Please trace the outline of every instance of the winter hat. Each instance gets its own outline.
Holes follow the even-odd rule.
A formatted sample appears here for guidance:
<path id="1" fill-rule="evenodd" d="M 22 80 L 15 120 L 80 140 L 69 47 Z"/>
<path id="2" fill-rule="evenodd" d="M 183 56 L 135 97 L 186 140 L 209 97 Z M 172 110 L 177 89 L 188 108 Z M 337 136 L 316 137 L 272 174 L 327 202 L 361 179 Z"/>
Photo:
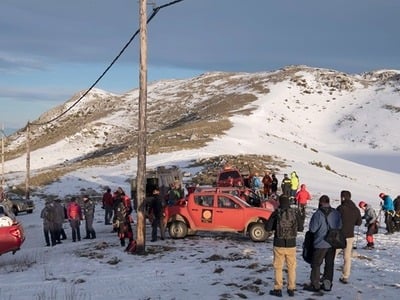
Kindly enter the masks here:
<path id="1" fill-rule="evenodd" d="M 380 198 L 382 199 L 386 196 L 385 193 L 381 192 L 379 195 Z"/>
<path id="2" fill-rule="evenodd" d="M 283 209 L 289 208 L 290 204 L 289 202 L 289 198 L 286 195 L 282 194 L 281 196 L 280 194 L 279 201 L 279 207 Z"/>
<path id="3" fill-rule="evenodd" d="M 363 207 L 367 205 L 366 202 L 362 201 L 360 201 L 358 205 L 359 205 L 360 208 L 365 208 Z"/>

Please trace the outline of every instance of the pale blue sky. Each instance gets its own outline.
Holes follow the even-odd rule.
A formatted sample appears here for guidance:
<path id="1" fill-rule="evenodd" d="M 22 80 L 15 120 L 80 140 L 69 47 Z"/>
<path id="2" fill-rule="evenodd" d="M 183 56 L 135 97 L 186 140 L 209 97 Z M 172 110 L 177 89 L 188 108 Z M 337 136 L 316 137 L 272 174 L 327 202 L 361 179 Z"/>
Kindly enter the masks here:
<path id="1" fill-rule="evenodd" d="M 300 64 L 333 69 L 349 73 L 359 73 L 380 69 L 400 69 L 400 39 L 398 34 L 400 10 L 400 0 L 338 0 L 332 1 L 310 0 L 297 1 L 281 0 L 185 0 L 161 10 L 148 26 L 148 82 L 160 79 L 189 78 L 208 71 L 270 71 L 294 64 Z M 101 74 L 119 52 L 139 26 L 138 0 L 73 0 L 65 1 L 43 0 L 1 0 L 0 13 L 0 121 L 7 127 L 20 128 L 49 109 L 68 100 L 75 93 L 88 88 Z M 138 65 L 139 39 L 136 38 L 121 58 L 96 87 L 112 92 L 121 93 L 138 87 Z M 156 1 L 157 6 L 171 2 L 168 0 Z M 152 5 L 148 6 L 148 14 L 152 13 Z"/>

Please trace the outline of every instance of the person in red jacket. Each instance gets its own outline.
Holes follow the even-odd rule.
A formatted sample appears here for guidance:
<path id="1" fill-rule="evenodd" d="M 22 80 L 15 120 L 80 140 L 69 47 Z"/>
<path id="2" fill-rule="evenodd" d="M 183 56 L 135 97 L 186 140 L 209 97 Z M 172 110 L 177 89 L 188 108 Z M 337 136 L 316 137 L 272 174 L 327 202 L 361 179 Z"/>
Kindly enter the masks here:
<path id="1" fill-rule="evenodd" d="M 113 224 L 111 223 L 113 212 L 114 197 L 113 196 L 110 188 L 107 188 L 107 191 L 103 194 L 102 201 L 102 208 L 106 209 L 105 210 L 105 225 L 109 225 Z"/>
<path id="2" fill-rule="evenodd" d="M 305 211 L 308 201 L 311 200 L 311 196 L 307 189 L 305 184 L 301 184 L 300 189 L 296 194 L 295 198 L 299 209 L 303 225 L 304 228 L 304 224 L 306 213 Z"/>
<path id="3" fill-rule="evenodd" d="M 80 223 L 82 219 L 82 210 L 80 206 L 76 201 L 76 197 L 72 197 L 69 204 L 67 208 L 67 215 L 72 231 L 72 241 L 74 242 L 79 241 L 81 240 L 80 229 Z"/>

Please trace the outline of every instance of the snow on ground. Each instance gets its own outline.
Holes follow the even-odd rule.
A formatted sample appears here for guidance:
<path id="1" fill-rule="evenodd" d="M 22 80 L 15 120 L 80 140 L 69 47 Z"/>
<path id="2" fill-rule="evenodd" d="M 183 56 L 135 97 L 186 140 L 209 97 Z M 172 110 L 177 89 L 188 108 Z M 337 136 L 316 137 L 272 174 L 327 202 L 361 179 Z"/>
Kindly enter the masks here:
<path id="1" fill-rule="evenodd" d="M 72 243 L 69 227 L 65 223 L 68 239 L 56 247 L 44 247 L 40 211 L 43 206 L 43 199 L 33 197 L 37 207 L 32 215 L 21 215 L 17 218 L 23 222 L 27 238 L 21 249 L 14 256 L 10 253 L 0 256 L 0 299 L 141 299 L 269 299 L 268 291 L 273 288 L 272 242 L 252 243 L 249 238 L 233 234 L 201 234 L 181 240 L 168 239 L 154 243 L 147 242 L 146 249 L 148 254 L 143 256 L 129 255 L 123 252 L 115 233 L 111 233 L 111 227 L 103 224 L 104 212 L 97 205 L 95 225 L 97 239 Z M 338 199 L 341 190 L 350 190 L 356 203 L 362 199 L 379 211 L 379 193 L 384 192 L 394 197 L 400 194 L 400 174 L 369 167 L 336 157 L 334 152 L 346 153 L 353 149 L 361 150 L 357 143 L 348 144 L 329 131 L 321 117 L 314 126 L 309 126 L 310 119 L 298 117 L 297 112 L 293 112 L 298 123 L 292 130 L 282 130 L 287 124 L 276 123 L 281 115 L 290 115 L 285 111 L 275 111 L 277 117 L 268 124 L 265 116 L 271 115 L 264 105 L 268 102 L 260 98 L 254 105 L 260 107 L 249 116 L 232 117 L 233 126 L 226 134 L 200 149 L 154 155 L 147 158 L 148 168 L 164 165 L 179 165 L 183 170 L 194 171 L 188 167 L 192 160 L 224 154 L 263 154 L 275 156 L 286 161 L 289 167 L 280 171 L 277 176 L 280 181 L 284 174 L 296 170 L 302 183 L 306 183 L 313 197 L 307 211 L 306 230 L 309 218 L 317 206 L 318 198 L 323 194 L 329 195 L 333 208 L 339 205 Z M 389 236 L 385 235 L 384 223 L 381 215 L 381 228 L 376 237 L 377 248 L 372 251 L 361 249 L 365 244 L 365 227 L 356 228 L 356 241 L 350 285 L 343 285 L 337 281 L 340 275 L 341 255 L 336 258 L 335 277 L 332 292 L 325 292 L 324 299 L 396 299 L 400 290 L 400 270 L 396 264 L 400 259 L 399 245 L 400 233 Z M 101 193 L 106 186 L 116 189 L 119 185 L 129 192 L 129 181 L 136 173 L 136 159 L 110 167 L 99 166 L 72 172 L 45 188 L 41 192 L 59 195 L 62 199 L 68 195 L 81 196 L 82 189 L 92 188 Z M 314 299 L 319 297 L 303 290 L 301 285 L 309 281 L 310 267 L 301 258 L 301 245 L 305 234 L 299 233 L 298 242 L 297 290 L 295 299 Z M 374 141 L 388 151 L 386 135 L 376 135 Z M 358 128 L 352 128 L 348 131 L 354 136 L 362 136 L 364 132 L 357 132 Z M 12 171 L 11 177 L 25 176 L 21 169 Z M 65 147 L 61 157 L 68 158 L 69 147 Z M 398 127 L 381 128 L 379 132 L 389 132 Z M 23 157 L 12 162 L 23 167 Z M 280 90 L 271 90 L 271 95 L 278 98 Z M 320 145 L 321 149 L 312 149 L 309 145 Z M 58 151 L 50 151 L 47 155 L 57 155 Z M 319 136 L 324 136 L 321 141 L 312 141 Z M 149 242 L 150 227 L 146 227 Z M 341 137 L 346 136 L 346 132 L 341 132 Z M 84 225 L 80 228 L 84 236 Z M 364 154 L 369 152 L 363 147 Z M 6 171 L 11 166 L 6 164 Z"/>
<path id="2" fill-rule="evenodd" d="M 165 299 L 262 299 L 269 298 L 268 291 L 273 288 L 272 245 L 271 239 L 264 243 L 255 243 L 239 234 L 215 234 L 203 233 L 181 240 L 168 239 L 146 244 L 148 254 L 143 256 L 125 254 L 115 233 L 111 233 L 111 226 L 104 224 L 104 214 L 98 204 L 94 227 L 97 232 L 97 239 L 72 243 L 69 226 L 65 224 L 68 239 L 53 247 L 44 247 L 41 222 L 39 216 L 43 202 L 36 198 L 37 207 L 33 214 L 19 216 L 25 227 L 27 238 L 22 249 L 13 256 L 9 253 L 0 256 L 0 299 Z M 324 299 L 396 299 L 400 286 L 400 271 L 397 265 L 399 254 L 397 247 L 400 240 L 400 232 L 389 237 L 384 234 L 383 227 L 376 236 L 376 250 L 363 250 L 365 227 L 361 226 L 356 232 L 356 249 L 354 253 L 351 280 L 350 284 L 344 285 L 338 281 L 342 259 L 340 255 L 336 258 L 335 269 L 335 279 L 332 292 L 324 292 Z M 301 244 L 305 234 L 300 233 L 297 242 L 298 247 L 297 290 L 295 299 L 315 299 L 319 297 L 310 292 L 302 291 L 302 284 L 308 282 L 310 267 L 301 258 Z M 306 224 L 317 205 L 317 200 L 313 200 L 308 207 Z M 149 242 L 150 228 L 147 224 L 146 233 Z M 289 297 L 284 290 L 284 299 Z M 81 229 L 84 235 L 84 225 Z"/>

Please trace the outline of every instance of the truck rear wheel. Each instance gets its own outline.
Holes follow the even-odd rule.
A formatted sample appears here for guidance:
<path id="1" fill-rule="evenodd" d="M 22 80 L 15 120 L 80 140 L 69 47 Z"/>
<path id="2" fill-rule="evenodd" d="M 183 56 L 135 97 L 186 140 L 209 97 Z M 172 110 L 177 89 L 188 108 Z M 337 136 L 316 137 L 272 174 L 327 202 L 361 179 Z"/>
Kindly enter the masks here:
<path id="1" fill-rule="evenodd" d="M 249 235 L 253 242 L 264 242 L 268 237 L 268 233 L 265 227 L 265 224 L 263 223 L 253 223 L 249 228 Z"/>
<path id="2" fill-rule="evenodd" d="M 186 223 L 185 223 L 181 221 L 174 221 L 170 224 L 169 229 L 169 236 L 176 239 L 183 238 L 187 235 L 188 231 L 188 227 L 187 227 Z"/>

